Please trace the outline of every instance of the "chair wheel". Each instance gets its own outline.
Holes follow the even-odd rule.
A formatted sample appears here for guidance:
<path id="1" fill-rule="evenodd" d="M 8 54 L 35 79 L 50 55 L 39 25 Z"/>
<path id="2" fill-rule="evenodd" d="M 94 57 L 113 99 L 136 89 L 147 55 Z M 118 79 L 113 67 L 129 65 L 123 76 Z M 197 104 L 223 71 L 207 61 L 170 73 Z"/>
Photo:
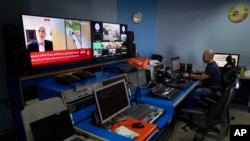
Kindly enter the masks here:
<path id="1" fill-rule="evenodd" d="M 193 141 L 205 141 L 205 138 L 203 137 L 199 137 L 198 135 L 194 135 Z"/>

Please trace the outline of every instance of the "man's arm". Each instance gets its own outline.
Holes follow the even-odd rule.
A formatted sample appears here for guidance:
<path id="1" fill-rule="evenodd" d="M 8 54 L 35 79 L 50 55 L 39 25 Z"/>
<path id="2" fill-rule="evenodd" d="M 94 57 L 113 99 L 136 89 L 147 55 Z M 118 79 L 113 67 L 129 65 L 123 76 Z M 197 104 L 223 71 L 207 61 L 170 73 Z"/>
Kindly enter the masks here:
<path id="1" fill-rule="evenodd" d="M 203 80 L 209 78 L 207 77 L 211 77 L 210 76 L 203 72 L 204 73 L 199 74 L 201 75 L 196 74 L 186 73 L 183 74 L 183 77 L 190 78 L 198 80 Z"/>

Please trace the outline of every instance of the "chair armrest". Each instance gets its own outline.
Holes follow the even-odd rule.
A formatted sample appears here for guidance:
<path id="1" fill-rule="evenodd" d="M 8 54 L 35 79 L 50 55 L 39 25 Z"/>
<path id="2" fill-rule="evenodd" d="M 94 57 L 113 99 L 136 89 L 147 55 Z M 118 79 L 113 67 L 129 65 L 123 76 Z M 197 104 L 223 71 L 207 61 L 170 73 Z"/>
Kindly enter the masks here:
<path id="1" fill-rule="evenodd" d="M 194 109 L 181 109 L 181 111 L 186 113 L 193 114 L 201 114 L 199 115 L 204 114 L 205 114 L 205 112 L 200 110 Z"/>

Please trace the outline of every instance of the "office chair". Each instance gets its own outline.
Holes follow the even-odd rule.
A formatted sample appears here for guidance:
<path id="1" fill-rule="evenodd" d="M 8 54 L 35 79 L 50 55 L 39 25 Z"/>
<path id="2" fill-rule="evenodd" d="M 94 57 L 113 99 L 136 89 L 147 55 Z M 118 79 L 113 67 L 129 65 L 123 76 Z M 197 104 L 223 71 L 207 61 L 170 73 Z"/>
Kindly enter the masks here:
<path id="1" fill-rule="evenodd" d="M 215 139 L 219 141 L 223 140 L 223 139 L 226 135 L 228 132 L 229 127 L 230 123 L 230 119 L 229 108 L 230 106 L 235 93 L 234 94 L 235 85 L 233 82 L 231 85 L 224 89 L 223 94 L 219 97 L 217 101 L 213 106 L 214 107 L 207 110 L 202 109 L 198 110 L 192 109 L 182 109 L 183 112 L 188 113 L 188 118 L 186 121 L 186 125 L 182 128 L 186 131 L 187 131 L 186 127 L 190 127 L 191 130 L 195 131 L 195 134 L 193 139 L 194 141 L 203 140 L 207 137 Z"/>

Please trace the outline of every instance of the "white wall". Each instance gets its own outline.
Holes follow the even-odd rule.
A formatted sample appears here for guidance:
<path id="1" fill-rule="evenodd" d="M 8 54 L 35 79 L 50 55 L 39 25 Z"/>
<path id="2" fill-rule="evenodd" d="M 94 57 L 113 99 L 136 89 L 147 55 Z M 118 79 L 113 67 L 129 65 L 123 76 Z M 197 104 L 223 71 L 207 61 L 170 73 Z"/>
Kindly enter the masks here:
<path id="1" fill-rule="evenodd" d="M 216 52 L 234 53 L 238 53 L 241 55 L 239 64 L 243 65 L 250 66 L 250 59 L 249 55 L 250 49 L 250 39 L 249 41 L 250 33 L 250 19 L 249 17 L 241 23 L 233 23 L 228 20 L 228 11 L 233 5 L 241 3 L 246 4 L 250 9 L 250 2 L 243 0 L 234 1 L 232 0 L 223 0 L 219 1 L 215 0 L 189 0 L 173 1 L 158 0 L 158 10 L 157 17 L 158 21 L 157 26 L 157 31 L 158 35 L 157 42 L 157 46 L 156 51 L 165 56 L 165 62 L 170 65 L 170 58 L 176 56 L 180 56 L 182 63 L 193 63 L 193 66 L 197 69 L 201 69 L 205 67 L 205 65 L 202 60 L 202 52 L 206 49 L 212 49 Z"/>

